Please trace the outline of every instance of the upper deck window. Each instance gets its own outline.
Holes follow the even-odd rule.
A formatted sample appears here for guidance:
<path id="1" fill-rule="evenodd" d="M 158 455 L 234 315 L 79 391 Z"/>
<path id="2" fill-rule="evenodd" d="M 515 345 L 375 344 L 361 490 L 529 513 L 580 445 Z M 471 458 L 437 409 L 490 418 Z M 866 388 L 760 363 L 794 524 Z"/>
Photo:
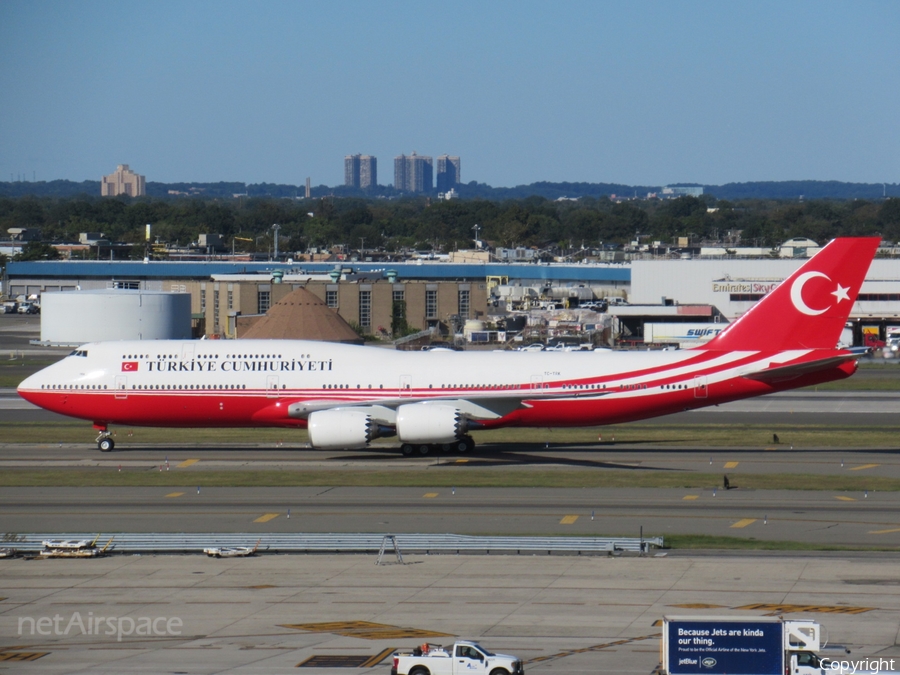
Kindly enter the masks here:
<path id="1" fill-rule="evenodd" d="M 88 353 L 87 350 L 75 350 L 68 355 L 70 356 L 87 357 Z"/>

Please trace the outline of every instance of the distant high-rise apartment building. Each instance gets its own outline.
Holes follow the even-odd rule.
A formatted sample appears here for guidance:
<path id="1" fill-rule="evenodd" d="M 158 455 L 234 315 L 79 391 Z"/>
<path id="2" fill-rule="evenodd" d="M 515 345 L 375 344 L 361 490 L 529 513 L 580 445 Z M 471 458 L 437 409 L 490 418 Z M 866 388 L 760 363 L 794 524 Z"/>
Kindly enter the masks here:
<path id="1" fill-rule="evenodd" d="M 401 155 L 394 158 L 394 189 L 410 192 L 431 192 L 433 188 L 433 159 L 429 156 L 419 156 L 414 152 L 409 156 Z"/>
<path id="2" fill-rule="evenodd" d="M 360 188 L 364 189 L 377 187 L 377 158 L 373 156 L 364 155 L 360 157 L 360 169 L 359 174 Z"/>
<path id="3" fill-rule="evenodd" d="M 145 176 L 137 174 L 130 170 L 127 164 L 117 166 L 116 172 L 102 178 L 101 187 L 101 196 L 112 196 L 125 195 L 133 197 L 146 195 L 145 180 Z"/>
<path id="4" fill-rule="evenodd" d="M 343 185 L 358 188 L 365 189 L 377 186 L 377 158 L 373 156 L 357 154 L 345 156 L 345 181 Z"/>
<path id="5" fill-rule="evenodd" d="M 360 184 L 360 154 L 350 155 L 345 156 L 344 171 L 345 175 L 344 186 L 359 188 Z"/>
<path id="6" fill-rule="evenodd" d="M 446 192 L 460 185 L 460 158 L 457 156 L 449 156 L 445 154 L 437 158 L 437 188 L 438 192 Z"/>

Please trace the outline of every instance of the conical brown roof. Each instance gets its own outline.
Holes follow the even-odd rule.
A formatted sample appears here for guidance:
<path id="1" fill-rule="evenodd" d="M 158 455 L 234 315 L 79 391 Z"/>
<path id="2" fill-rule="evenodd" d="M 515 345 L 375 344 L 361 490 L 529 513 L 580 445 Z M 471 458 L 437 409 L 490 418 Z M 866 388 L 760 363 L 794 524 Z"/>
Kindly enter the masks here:
<path id="1" fill-rule="evenodd" d="M 319 298 L 304 288 L 298 288 L 273 305 L 265 315 L 254 322 L 246 331 L 239 335 L 239 339 L 284 339 L 313 340 L 361 344 L 363 340 L 336 311 L 330 308 Z"/>

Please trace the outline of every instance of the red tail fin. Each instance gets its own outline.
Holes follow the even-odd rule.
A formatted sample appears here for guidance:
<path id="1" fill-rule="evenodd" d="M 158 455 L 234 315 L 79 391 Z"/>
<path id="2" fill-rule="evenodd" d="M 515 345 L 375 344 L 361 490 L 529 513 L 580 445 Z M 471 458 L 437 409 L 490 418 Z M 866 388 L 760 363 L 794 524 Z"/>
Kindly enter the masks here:
<path id="1" fill-rule="evenodd" d="M 736 321 L 702 348 L 710 350 L 741 350 L 835 349 L 842 331 L 880 241 L 879 237 L 839 238 L 832 241 Z"/>

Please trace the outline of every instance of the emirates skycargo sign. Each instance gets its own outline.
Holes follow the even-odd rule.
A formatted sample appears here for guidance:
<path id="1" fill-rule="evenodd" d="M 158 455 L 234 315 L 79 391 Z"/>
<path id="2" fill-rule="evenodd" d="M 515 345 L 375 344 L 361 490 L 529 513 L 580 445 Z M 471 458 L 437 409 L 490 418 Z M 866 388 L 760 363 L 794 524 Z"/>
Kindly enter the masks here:
<path id="1" fill-rule="evenodd" d="M 712 286 L 713 292 L 718 293 L 747 294 L 766 294 L 775 288 L 781 282 L 773 281 L 713 281 Z"/>

